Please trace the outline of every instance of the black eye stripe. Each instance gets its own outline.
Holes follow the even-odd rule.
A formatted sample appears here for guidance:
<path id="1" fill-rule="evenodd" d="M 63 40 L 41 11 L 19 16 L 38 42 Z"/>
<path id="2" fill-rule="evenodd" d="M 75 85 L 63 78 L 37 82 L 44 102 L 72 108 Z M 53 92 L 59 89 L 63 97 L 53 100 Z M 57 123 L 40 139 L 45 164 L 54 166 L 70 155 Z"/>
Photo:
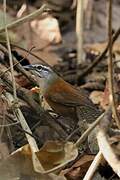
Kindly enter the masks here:
<path id="1" fill-rule="evenodd" d="M 37 69 L 39 70 L 50 71 L 49 67 L 47 67 L 40 65 L 42 66 L 38 65 L 40 66 L 36 66 L 36 70 Z"/>

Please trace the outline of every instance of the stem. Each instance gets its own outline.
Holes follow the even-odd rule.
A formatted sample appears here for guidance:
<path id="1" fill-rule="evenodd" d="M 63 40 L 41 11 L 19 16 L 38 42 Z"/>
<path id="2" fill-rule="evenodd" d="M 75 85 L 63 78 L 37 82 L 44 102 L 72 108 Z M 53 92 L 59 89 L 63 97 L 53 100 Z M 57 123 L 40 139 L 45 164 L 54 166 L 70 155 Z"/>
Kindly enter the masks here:
<path id="1" fill-rule="evenodd" d="M 6 22 L 7 22 L 6 19 L 6 0 L 3 1 L 4 15 L 5 29 L 6 38 L 8 51 L 10 66 L 11 70 L 12 82 L 13 88 L 14 100 L 18 99 L 17 98 L 16 89 L 16 85 L 14 75 L 13 63 L 11 50 L 9 38 L 7 27 Z"/>
<path id="2" fill-rule="evenodd" d="M 45 3 L 41 8 L 26 16 L 22 18 L 18 19 L 15 21 L 9 24 L 7 24 L 7 28 L 9 29 L 19 26 L 17 25 L 21 25 L 21 24 L 26 22 L 31 21 L 37 17 L 38 16 L 42 14 L 46 7 Z M 0 32 L 3 32 L 5 29 L 5 27 L 4 27 L 0 29 Z"/>
<path id="3" fill-rule="evenodd" d="M 77 58 L 78 64 L 81 64 L 83 60 L 82 57 L 83 59 L 83 21 L 84 9 L 84 5 L 83 0 L 77 0 L 77 5 L 76 20 L 76 28 L 77 42 Z"/>
<path id="4" fill-rule="evenodd" d="M 110 95 L 109 99 L 110 97 L 110 102 L 112 105 L 112 109 L 115 119 L 117 125 L 120 130 L 120 120 L 119 120 L 116 108 L 115 96 L 114 91 L 114 72 L 113 65 L 112 50 L 112 46 L 113 48 L 112 43 L 112 0 L 109 0 L 108 15 L 108 30 L 109 46 L 109 53 L 108 68 L 108 77 L 109 87 Z"/>

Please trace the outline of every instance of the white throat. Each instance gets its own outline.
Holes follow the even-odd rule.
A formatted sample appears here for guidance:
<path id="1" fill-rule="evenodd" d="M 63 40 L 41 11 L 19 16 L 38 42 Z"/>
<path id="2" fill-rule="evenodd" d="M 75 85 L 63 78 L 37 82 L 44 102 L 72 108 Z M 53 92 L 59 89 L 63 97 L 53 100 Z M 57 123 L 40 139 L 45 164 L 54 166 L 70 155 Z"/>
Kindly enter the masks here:
<path id="1" fill-rule="evenodd" d="M 41 94 L 43 94 L 44 96 L 44 94 L 49 88 L 52 84 L 53 83 L 58 79 L 58 75 L 56 73 L 52 72 L 53 73 L 49 73 L 47 77 L 43 78 L 38 78 L 40 77 L 37 78 L 39 83 Z"/>

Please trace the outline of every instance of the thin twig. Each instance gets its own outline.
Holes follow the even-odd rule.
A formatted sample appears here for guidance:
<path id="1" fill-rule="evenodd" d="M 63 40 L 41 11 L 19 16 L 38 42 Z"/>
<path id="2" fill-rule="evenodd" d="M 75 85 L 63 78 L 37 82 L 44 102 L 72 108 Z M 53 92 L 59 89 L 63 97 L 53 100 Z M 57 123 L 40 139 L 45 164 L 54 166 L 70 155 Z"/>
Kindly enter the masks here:
<path id="1" fill-rule="evenodd" d="M 11 107 L 13 105 L 13 109 L 17 118 L 20 122 L 23 129 L 28 131 L 28 132 L 32 134 L 32 133 L 22 113 L 18 106 L 18 101 L 17 104 L 15 103 L 17 99 L 16 87 L 14 75 L 13 63 L 11 50 L 10 45 L 8 33 L 6 23 L 6 0 L 4 0 L 4 5 L 3 3 L 4 8 L 5 24 L 5 30 L 7 43 L 9 56 L 11 71 L 13 87 L 13 89 L 14 99 L 9 93 L 5 93 L 5 94 L 7 98 L 8 100 L 9 98 L 9 103 L 11 103 Z M 35 171 L 40 172 L 44 172 L 44 170 L 35 153 L 36 152 L 39 150 L 36 142 L 35 139 L 26 133 L 26 136 L 30 146 L 32 154 L 32 160 L 34 168 Z M 12 104 L 13 102 L 14 104 Z"/>
<path id="2" fill-rule="evenodd" d="M 20 123 L 18 120 L 17 122 L 6 124 L 0 124 L 0 128 L 3 127 L 7 127 L 14 126 Z"/>
<path id="3" fill-rule="evenodd" d="M 10 127 L 8 126 L 7 125 L 6 130 L 9 141 L 10 146 L 10 150 L 12 153 L 15 149 L 14 145 L 13 138 Z"/>
<path id="4" fill-rule="evenodd" d="M 120 163 L 119 159 L 115 154 L 108 141 L 106 133 L 104 129 L 100 128 L 98 132 L 97 137 L 98 143 L 100 150 L 102 153 L 104 157 L 109 164 L 117 175 L 120 177 Z"/>
<path id="5" fill-rule="evenodd" d="M 120 130 L 120 121 L 117 113 L 116 106 L 115 98 L 114 89 L 114 72 L 113 65 L 112 50 L 112 0 L 109 0 L 108 15 L 108 30 L 109 46 L 109 53 L 108 68 L 108 76 L 109 88 L 110 94 L 109 99 L 110 97 L 110 102 L 112 105 L 112 109 L 115 119 L 117 125 Z"/>
<path id="6" fill-rule="evenodd" d="M 100 164 L 103 157 L 101 152 L 99 151 L 97 155 L 95 157 L 87 172 L 83 180 L 91 180 L 93 176 L 99 165 Z"/>
<path id="7" fill-rule="evenodd" d="M 105 56 L 109 48 L 109 41 L 106 47 L 100 55 L 94 60 L 92 64 L 89 65 L 86 69 L 81 72 L 83 73 L 80 73 L 78 79 L 79 77 L 79 79 L 87 74 L 101 61 Z M 115 33 L 112 38 L 112 47 L 115 41 L 116 41 L 120 34 L 120 28 L 118 28 L 118 29 Z"/>
<path id="8" fill-rule="evenodd" d="M 85 20 L 86 24 L 85 22 L 85 27 L 88 31 L 89 29 L 90 31 L 92 18 L 93 12 L 93 8 L 94 0 L 88 0 L 87 7 L 85 11 Z"/>
<path id="9" fill-rule="evenodd" d="M 82 144 L 81 143 L 85 141 L 85 140 L 93 129 L 95 128 L 102 119 L 104 117 L 104 113 L 102 114 L 97 118 L 95 122 L 93 122 L 90 126 L 81 136 L 77 141 L 75 144 L 76 147 L 78 147 Z"/>
<path id="10" fill-rule="evenodd" d="M 19 125 L 20 123 L 20 121 L 14 122 L 13 118 L 12 120 L 11 117 L 9 119 L 9 114 L 5 115 L 8 116 L 7 121 L 11 122 L 10 123 L 5 125 L 9 126 L 16 126 L 21 132 L 26 133 L 32 137 L 39 142 L 40 141 L 39 137 L 35 135 L 30 133 L 25 130 Z M 6 127 L 7 126 L 5 126 L 5 127 Z"/>
<path id="11" fill-rule="evenodd" d="M 32 51 L 33 47 L 29 50 L 28 51 L 25 57 L 20 60 L 21 61 L 16 62 L 13 66 L 14 67 L 19 64 L 29 56 L 29 52 Z M 9 71 L 10 71 L 11 68 L 10 67 L 6 69 L 8 70 L 5 70 L 1 75 L 0 73 L 0 79 L 3 75 L 4 77 L 4 74 L 8 72 Z"/>
<path id="12" fill-rule="evenodd" d="M 110 146 L 108 138 L 109 137 L 108 134 L 107 135 L 112 119 L 112 114 L 111 109 L 108 109 L 106 112 L 106 113 L 103 119 L 100 123 L 98 127 L 97 134 L 97 139 L 99 147 L 99 148 L 105 159 L 112 168 L 116 174 L 120 177 L 120 162 L 119 157 L 117 157 L 116 153 L 115 155 L 114 149 Z"/>
<path id="13" fill-rule="evenodd" d="M 33 30 L 32 32 L 31 22 L 29 20 L 25 25 L 25 30 L 24 31 L 26 34 L 26 37 L 27 47 L 31 47 L 31 46 L 33 43 L 33 32 L 32 34 Z M 25 5 L 26 3 L 26 14 L 29 14 L 30 12 L 30 10 L 28 2 L 26 1 Z M 26 33 L 26 32 L 27 32 L 28 33 Z"/>
<path id="14" fill-rule="evenodd" d="M 26 16 L 22 18 L 18 19 L 15 21 L 7 25 L 7 28 L 9 29 L 19 26 L 17 25 L 21 25 L 21 24 L 26 22 L 31 21 L 37 17 L 38 16 L 42 14 L 46 7 L 45 3 L 41 8 Z M 0 29 L 0 32 L 2 32 L 6 29 L 4 27 Z"/>
<path id="15" fill-rule="evenodd" d="M 6 108 L 3 100 L 1 98 L 2 104 L 2 109 L 3 113 L 2 120 L 2 126 L 0 126 L 0 142 L 2 140 L 2 136 L 4 131 L 4 125 L 6 121 L 5 117 L 6 115 Z"/>
<path id="16" fill-rule="evenodd" d="M 93 161 L 86 174 L 84 178 L 84 180 L 91 180 L 91 179 L 100 163 L 102 159 L 102 154 L 100 150 L 99 152 Z M 98 126 L 99 128 L 101 125 L 101 129 L 104 129 L 106 131 L 108 130 L 111 119 L 112 119 L 112 115 L 111 106 L 105 111 L 104 115 L 101 120 Z M 97 129 L 96 133 L 97 131 L 97 135 L 99 130 L 100 129 Z"/>
<path id="17" fill-rule="evenodd" d="M 79 127 L 77 128 L 67 137 L 65 141 L 70 141 L 71 137 L 75 135 L 75 133 L 79 132 L 80 128 Z"/>
<path id="18" fill-rule="evenodd" d="M 83 22 L 84 8 L 83 9 L 84 5 L 84 1 L 82 0 L 77 0 L 77 5 L 76 20 L 76 28 L 77 42 L 77 60 L 78 64 L 81 64 L 83 60 Z"/>
<path id="19" fill-rule="evenodd" d="M 13 57 L 13 62 L 16 64 L 17 63 L 19 64 L 16 65 L 16 68 L 16 69 L 20 71 L 31 83 L 36 85 L 37 83 L 31 74 L 23 68 L 23 67 L 20 63 L 18 63 L 18 60 L 17 61 L 15 57 Z M 7 56 L 8 54 L 8 52 L 6 48 L 1 45 L 0 46 L 0 50 L 6 54 Z M 4 43 L 3 43 L 5 47 L 6 45 L 5 41 Z M 29 53 L 31 52 L 27 51 L 25 52 L 29 52 Z"/>
<path id="20" fill-rule="evenodd" d="M 11 50 L 9 38 L 7 27 L 6 22 L 7 22 L 6 15 L 6 0 L 2 1 L 4 2 L 3 5 L 4 11 L 4 15 L 5 29 L 6 38 L 8 50 L 9 58 L 10 66 L 11 70 L 12 82 L 13 88 L 14 100 L 17 100 L 16 87 L 14 75 L 13 63 Z"/>
<path id="21" fill-rule="evenodd" d="M 42 58 L 38 56 L 31 52 L 30 53 L 27 49 L 23 49 L 25 48 L 19 46 L 19 45 L 11 43 L 11 47 L 20 49 L 21 50 L 27 52 L 29 52 L 29 54 L 41 61 L 43 63 L 52 68 L 47 62 L 44 62 L 46 61 Z M 6 42 L 4 41 L 0 41 L 0 42 L 4 47 L 6 44 Z"/>
<path id="22" fill-rule="evenodd" d="M 100 55 L 96 58 L 92 64 L 89 65 L 91 66 L 88 66 L 84 71 L 83 69 L 82 73 L 79 73 L 78 78 L 79 79 L 87 74 L 101 61 L 105 56 L 109 48 L 109 41 L 106 47 Z M 115 33 L 112 38 L 112 45 L 113 45 L 119 36 L 120 34 L 120 28 L 118 28 L 118 29 Z M 29 52 L 30 54 L 31 55 L 38 59 L 43 63 L 44 63 L 49 66 L 51 66 L 49 64 L 44 61 L 45 60 L 41 58 L 34 54 L 35 53 Z M 15 47 L 20 49 L 26 52 L 27 52 L 29 51 L 15 44 L 12 44 L 11 42 L 11 47 Z M 5 45 L 6 42 L 2 41 L 0 41 L 1 44 Z"/>
<path id="23" fill-rule="evenodd" d="M 36 142 L 35 139 L 28 134 L 29 132 L 31 135 L 32 133 L 32 132 L 29 127 L 20 109 L 18 108 L 20 107 L 15 107 L 15 108 L 13 107 L 14 112 L 17 118 L 20 122 L 23 129 L 28 132 L 28 133 L 25 133 L 25 134 L 30 146 L 32 154 L 32 159 L 34 168 L 36 172 L 42 172 L 40 173 L 44 172 L 44 170 L 35 153 L 36 152 L 40 151 L 39 150 Z M 5 92 L 5 97 L 10 101 L 8 102 L 12 105 L 10 106 L 14 105 L 12 104 L 13 100 L 14 100 L 12 95 L 9 93 Z"/>

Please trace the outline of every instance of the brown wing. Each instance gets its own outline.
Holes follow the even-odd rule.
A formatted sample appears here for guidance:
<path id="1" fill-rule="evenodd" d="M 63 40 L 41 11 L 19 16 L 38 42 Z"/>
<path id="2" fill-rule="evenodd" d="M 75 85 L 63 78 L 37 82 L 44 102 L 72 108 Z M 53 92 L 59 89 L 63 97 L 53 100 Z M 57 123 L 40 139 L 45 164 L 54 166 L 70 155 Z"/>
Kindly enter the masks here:
<path id="1" fill-rule="evenodd" d="M 46 98 L 48 98 L 54 102 L 66 105 L 67 106 L 77 106 L 86 104 L 91 105 L 93 104 L 90 99 L 86 96 L 85 91 L 84 93 L 81 89 L 80 91 L 74 88 L 73 86 L 66 82 L 62 79 L 60 78 L 58 82 L 58 79 L 56 83 L 55 81 L 54 84 L 49 87 L 48 92 L 45 93 Z"/>
<path id="2" fill-rule="evenodd" d="M 74 94 L 74 97 L 67 94 L 68 97 L 66 99 L 66 93 L 62 92 L 64 93 L 59 94 L 55 93 L 51 98 L 51 101 L 58 103 L 67 107 L 74 107 L 78 109 L 76 109 L 79 114 L 78 117 L 79 115 L 79 120 L 86 120 L 90 123 L 94 121 L 101 113 L 90 100 L 89 98 L 85 97 L 83 99 L 83 96 L 81 101 L 78 96 L 77 98 Z"/>
<path id="3" fill-rule="evenodd" d="M 55 83 L 49 88 L 48 93 L 45 94 L 46 101 L 47 100 L 49 100 L 49 103 L 53 103 L 52 102 L 57 104 L 66 106 L 66 108 L 74 107 L 76 109 L 77 106 L 79 109 L 80 118 L 81 116 L 83 120 L 84 119 L 88 119 L 88 115 L 90 118 L 90 120 L 93 120 L 101 114 L 92 102 L 87 96 L 85 92 L 82 90 L 78 90 L 76 89 L 72 86 L 66 82 L 61 79 Z"/>
<path id="4" fill-rule="evenodd" d="M 74 92 L 68 92 L 70 91 L 64 92 L 66 91 L 58 93 L 56 92 L 49 97 L 52 101 L 58 103 L 68 106 L 72 107 L 75 106 L 73 107 L 80 106 L 86 106 L 95 107 L 95 106 L 92 102 L 83 92 L 75 89 Z"/>

